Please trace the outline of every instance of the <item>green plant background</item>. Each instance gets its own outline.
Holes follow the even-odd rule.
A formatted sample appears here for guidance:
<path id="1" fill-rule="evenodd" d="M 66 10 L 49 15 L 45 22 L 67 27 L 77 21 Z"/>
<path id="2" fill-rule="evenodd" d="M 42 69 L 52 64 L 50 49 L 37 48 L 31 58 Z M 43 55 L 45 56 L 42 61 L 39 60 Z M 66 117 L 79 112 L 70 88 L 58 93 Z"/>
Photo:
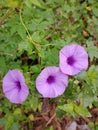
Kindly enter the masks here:
<path id="1" fill-rule="evenodd" d="M 94 107 L 98 107 L 98 1 L 96 0 L 34 0 L 0 0 L 0 125 L 4 125 L 6 130 L 24 130 L 26 126 L 31 130 L 33 127 L 32 121 L 34 120 L 33 112 L 37 111 L 41 111 L 42 102 L 38 99 L 42 98 L 40 94 L 36 91 L 35 82 L 36 78 L 43 68 L 47 66 L 59 66 L 59 50 L 64 46 L 73 43 L 77 43 L 81 45 L 85 48 L 89 55 L 89 67 L 87 71 L 84 71 L 73 77 L 69 79 L 69 83 L 67 88 L 64 94 L 54 100 L 58 101 L 57 114 L 60 120 L 64 114 L 68 114 L 73 117 L 80 115 L 89 117 L 91 116 L 88 110 Z M 2 90 L 2 79 L 9 69 L 19 69 L 23 74 L 25 78 L 30 92 L 28 97 L 26 101 L 21 105 L 11 104 L 5 97 Z M 81 102 L 78 107 L 77 102 Z M 51 126 L 48 130 L 52 130 Z M 93 125 L 91 125 L 93 130 Z"/>

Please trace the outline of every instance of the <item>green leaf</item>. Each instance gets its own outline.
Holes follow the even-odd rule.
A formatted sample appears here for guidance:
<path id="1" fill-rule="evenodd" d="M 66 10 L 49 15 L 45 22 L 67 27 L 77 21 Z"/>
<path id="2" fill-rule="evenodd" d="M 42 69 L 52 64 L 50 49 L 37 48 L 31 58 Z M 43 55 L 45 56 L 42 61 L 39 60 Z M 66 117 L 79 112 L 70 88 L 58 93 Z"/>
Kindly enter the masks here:
<path id="1" fill-rule="evenodd" d="M 58 108 L 68 113 L 73 113 L 74 109 L 74 104 L 72 103 L 68 103 L 70 104 L 65 104 L 61 106 L 58 106 Z"/>
<path id="2" fill-rule="evenodd" d="M 95 84 L 97 85 L 98 81 L 98 66 L 96 66 L 92 65 L 87 72 L 87 78 L 86 78 L 88 83 Z"/>
<path id="3" fill-rule="evenodd" d="M 18 30 L 17 31 L 21 38 L 24 39 L 26 38 L 26 32 L 23 26 L 21 25 L 22 26 L 18 26 Z"/>
<path id="4" fill-rule="evenodd" d="M 44 58 L 45 55 L 43 50 L 39 47 L 37 49 L 39 57 Z"/>
<path id="5" fill-rule="evenodd" d="M 88 107 L 91 108 L 92 106 L 92 104 L 95 100 L 95 98 L 93 94 L 90 94 L 88 91 L 90 90 L 84 90 L 87 92 L 83 93 L 80 93 L 80 98 L 79 98 L 81 103 L 82 103 L 84 107 Z M 87 88 L 86 87 L 86 89 L 87 89 Z"/>
<path id="6" fill-rule="evenodd" d="M 43 31 L 37 31 L 33 33 L 32 38 L 34 41 L 38 42 L 38 43 L 42 41 L 42 40 L 45 36 L 45 32 Z"/>
<path id="7" fill-rule="evenodd" d="M 11 127 L 10 126 L 10 130 L 19 130 L 19 126 L 18 123 L 13 123 Z"/>
<path id="8" fill-rule="evenodd" d="M 98 130 L 95 128 L 95 124 L 93 122 L 89 122 L 88 125 L 91 129 L 92 130 Z"/>
<path id="9" fill-rule="evenodd" d="M 4 127 L 7 121 L 6 118 L 2 117 L 4 118 L 0 118 L 0 125 L 4 125 Z"/>
<path id="10" fill-rule="evenodd" d="M 40 73 L 41 69 L 41 67 L 38 63 L 37 65 L 34 65 L 30 67 L 30 71 L 33 73 Z"/>
<path id="11" fill-rule="evenodd" d="M 33 7 L 30 5 L 34 4 L 34 5 L 43 9 L 44 9 L 44 8 L 38 0 L 26 0 L 25 3 L 29 8 Z"/>
<path id="12" fill-rule="evenodd" d="M 63 106 L 58 106 L 58 108 L 66 112 L 67 113 L 71 114 L 72 116 L 74 113 L 74 112 L 78 114 L 79 115 L 89 117 L 91 117 L 91 115 L 87 109 L 87 108 L 82 107 L 84 106 L 78 106 L 74 103 L 68 103 L 70 104 L 61 105 Z"/>
<path id="13" fill-rule="evenodd" d="M 2 77 L 6 72 L 7 70 L 6 66 L 7 68 L 4 57 L 0 57 L 0 75 L 1 79 Z"/>
<path id="14" fill-rule="evenodd" d="M 12 8 L 16 8 L 17 7 L 21 4 L 20 0 L 8 0 L 7 2 L 7 6 Z"/>
<path id="15" fill-rule="evenodd" d="M 32 100 L 31 98 L 30 103 L 31 104 L 30 106 L 35 112 L 36 110 L 37 109 L 39 104 L 38 101 L 38 97 L 32 96 Z"/>
<path id="16" fill-rule="evenodd" d="M 97 17 L 98 17 L 98 7 L 94 7 L 93 10 L 94 15 Z"/>
<path id="17" fill-rule="evenodd" d="M 64 116 L 62 115 L 65 115 L 65 111 L 58 108 L 56 110 L 57 117 L 60 119 Z"/>
<path id="18" fill-rule="evenodd" d="M 74 110 L 77 114 L 82 116 L 91 117 L 91 115 L 87 108 L 85 108 L 82 106 L 78 106 L 74 104 Z"/>
<path id="19" fill-rule="evenodd" d="M 38 0 L 30 0 L 33 4 L 41 8 L 42 8 L 42 6 Z"/>
<path id="20" fill-rule="evenodd" d="M 87 41 L 87 49 L 89 56 L 91 60 L 92 61 L 94 57 L 98 58 L 98 48 L 95 46 L 94 45 L 93 41 Z"/>
<path id="21" fill-rule="evenodd" d="M 27 51 L 29 53 L 27 54 L 32 54 L 33 44 L 31 42 L 25 41 L 23 41 L 18 44 L 18 48 L 19 52 L 22 52 Z"/>
<path id="22" fill-rule="evenodd" d="M 87 73 L 85 72 L 87 71 L 83 71 L 74 77 L 78 78 L 80 80 L 86 80 Z"/>
<path id="23" fill-rule="evenodd" d="M 21 109 L 20 108 L 16 108 L 13 114 L 16 115 L 21 114 Z"/>
<path id="24" fill-rule="evenodd" d="M 52 125 L 51 127 L 44 129 L 47 130 L 54 130 Z"/>
<path id="25" fill-rule="evenodd" d="M 74 85 L 73 81 L 69 80 L 68 87 L 67 86 L 65 93 L 64 91 L 63 97 L 67 99 L 74 99 L 75 95 L 71 94 L 73 93 L 73 89 Z"/>
<path id="26" fill-rule="evenodd" d="M 14 117 L 12 115 L 8 115 L 7 120 L 7 122 L 5 126 L 5 130 L 8 130 L 12 125 L 14 121 Z"/>

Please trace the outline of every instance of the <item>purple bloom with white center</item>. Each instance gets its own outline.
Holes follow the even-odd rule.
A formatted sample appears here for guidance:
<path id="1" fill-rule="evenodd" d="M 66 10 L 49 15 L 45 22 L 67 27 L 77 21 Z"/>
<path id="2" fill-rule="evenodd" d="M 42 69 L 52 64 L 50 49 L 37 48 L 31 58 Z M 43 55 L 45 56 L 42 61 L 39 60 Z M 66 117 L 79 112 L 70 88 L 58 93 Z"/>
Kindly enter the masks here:
<path id="1" fill-rule="evenodd" d="M 22 102 L 25 101 L 29 93 L 28 87 L 26 86 L 24 77 L 23 77 L 22 73 L 18 70 L 14 69 L 16 70 L 9 70 L 8 72 L 3 79 L 3 91 L 5 95 L 10 101 L 10 102 L 18 104 L 24 103 Z"/>
<path id="2" fill-rule="evenodd" d="M 88 55 L 84 48 L 81 46 L 77 44 L 70 44 L 72 45 L 68 45 L 64 47 L 60 50 L 60 54 L 59 56 L 60 60 L 60 64 L 59 65 L 62 72 L 69 75 L 75 75 L 82 71 L 82 70 L 86 70 L 88 67 Z"/>
<path id="3" fill-rule="evenodd" d="M 42 94 L 43 97 L 48 98 L 54 98 L 58 96 L 63 94 L 67 86 L 68 82 L 68 76 L 64 74 L 60 71 L 59 67 L 51 66 L 49 67 L 47 67 L 44 69 L 42 71 L 38 76 L 36 80 L 36 87 L 39 93 Z"/>

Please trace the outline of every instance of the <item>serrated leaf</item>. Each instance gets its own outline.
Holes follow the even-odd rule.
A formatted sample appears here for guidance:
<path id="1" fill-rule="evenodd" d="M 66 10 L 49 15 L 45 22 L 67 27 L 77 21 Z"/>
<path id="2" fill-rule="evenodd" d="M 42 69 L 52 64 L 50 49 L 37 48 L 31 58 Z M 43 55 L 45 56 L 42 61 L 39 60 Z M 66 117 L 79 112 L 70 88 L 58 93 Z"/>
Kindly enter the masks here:
<path id="1" fill-rule="evenodd" d="M 32 53 L 33 46 L 32 43 L 31 43 L 27 41 L 23 41 L 18 44 L 18 48 L 19 52 L 27 51 L 29 55 L 30 54 Z"/>

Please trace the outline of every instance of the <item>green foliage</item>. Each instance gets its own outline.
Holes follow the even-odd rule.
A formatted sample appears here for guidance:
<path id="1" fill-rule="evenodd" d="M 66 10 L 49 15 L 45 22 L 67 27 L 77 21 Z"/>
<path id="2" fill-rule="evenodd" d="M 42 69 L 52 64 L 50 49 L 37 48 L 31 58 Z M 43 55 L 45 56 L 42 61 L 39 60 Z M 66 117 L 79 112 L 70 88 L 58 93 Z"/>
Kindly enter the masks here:
<path id="1" fill-rule="evenodd" d="M 98 48 L 96 48 L 96 45 L 95 47 L 92 41 L 87 41 L 87 48 L 90 59 L 93 60 L 94 56 L 96 58 L 98 58 Z"/>
<path id="2" fill-rule="evenodd" d="M 76 42 L 81 45 L 85 47 L 89 55 L 89 67 L 87 71 L 84 71 L 74 77 L 70 77 L 68 86 L 64 94 L 56 99 L 54 99 L 58 101 L 57 114 L 61 117 L 66 113 L 72 116 L 79 115 L 90 117 L 91 116 L 87 108 L 91 108 L 94 106 L 98 106 L 98 45 L 98 1 L 87 0 L 83 1 L 71 0 L 66 1 L 64 0 L 24 0 L 26 1 L 18 0 L 0 0 L 0 112 L 2 113 L 2 117 L 0 120 L 0 124 L 4 125 L 6 130 L 18 130 L 18 129 L 22 130 L 20 123 L 23 122 L 23 125 L 28 122 L 28 130 L 32 129 L 33 126 L 30 125 L 30 121 L 32 121 L 34 117 L 33 113 L 28 113 L 32 111 L 35 112 L 40 111 L 42 103 L 40 100 L 41 96 L 36 90 L 35 86 L 35 82 L 36 78 L 42 69 L 47 66 L 58 66 L 59 62 L 58 54 L 59 56 L 59 51 L 62 47 L 71 43 L 72 42 Z M 28 98 L 22 105 L 18 105 L 12 104 L 5 98 L 2 92 L 2 79 L 9 69 L 20 69 L 23 73 L 30 91 Z M 92 124 L 90 124 L 92 129 L 94 129 Z M 50 130 L 54 129 L 51 126 L 49 129 Z M 76 105 L 77 101 L 80 105 Z"/>
<path id="3" fill-rule="evenodd" d="M 53 130 L 53 129 L 52 125 L 51 127 L 46 129 L 47 130 Z"/>
<path id="4" fill-rule="evenodd" d="M 97 130 L 98 128 L 98 124 L 95 123 L 95 124 L 92 122 L 90 122 L 89 125 L 92 130 Z"/>
<path id="5" fill-rule="evenodd" d="M 91 117 L 91 115 L 87 109 L 88 108 L 82 107 L 84 106 L 79 106 L 74 103 L 67 103 L 69 104 L 65 104 L 63 105 L 58 107 L 59 109 L 64 111 L 68 114 L 69 114 L 74 117 L 76 114 L 79 115 L 89 117 Z"/>

